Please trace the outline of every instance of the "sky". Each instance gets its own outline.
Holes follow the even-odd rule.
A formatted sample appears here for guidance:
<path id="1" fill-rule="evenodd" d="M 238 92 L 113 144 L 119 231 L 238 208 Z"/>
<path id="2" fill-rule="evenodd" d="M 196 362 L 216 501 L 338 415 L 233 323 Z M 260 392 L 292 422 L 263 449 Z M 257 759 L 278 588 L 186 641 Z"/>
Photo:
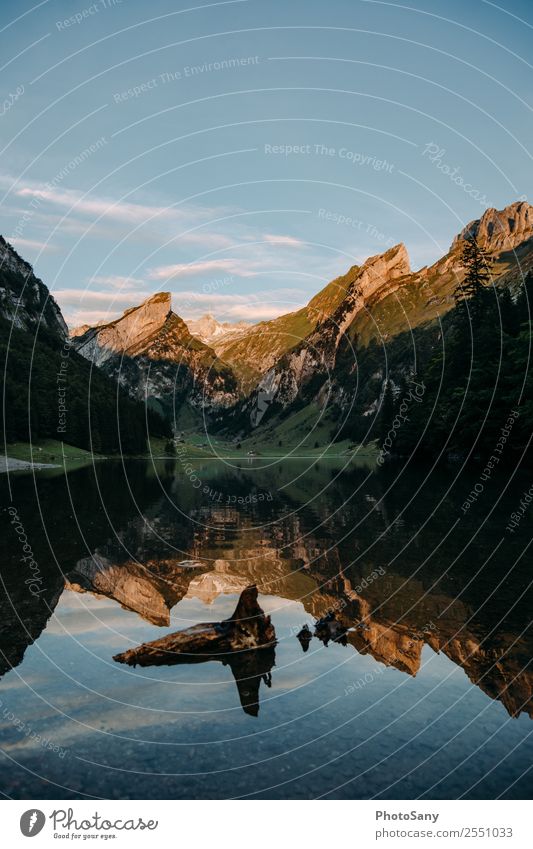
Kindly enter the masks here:
<path id="1" fill-rule="evenodd" d="M 413 270 L 434 261 L 447 250 L 455 234 L 486 209 L 533 198 L 533 4 L 519 0 L 505 2 L 434 0 L 401 3 L 378 0 L 231 0 L 203 3 L 166 0 L 40 0 L 2 0 L 0 68 L 0 230 L 47 284 L 71 326 L 110 320 L 157 291 L 172 291 L 174 311 L 188 319 L 211 311 L 220 321 L 260 321 L 300 307 L 333 278 L 401 241 L 407 246 Z"/>

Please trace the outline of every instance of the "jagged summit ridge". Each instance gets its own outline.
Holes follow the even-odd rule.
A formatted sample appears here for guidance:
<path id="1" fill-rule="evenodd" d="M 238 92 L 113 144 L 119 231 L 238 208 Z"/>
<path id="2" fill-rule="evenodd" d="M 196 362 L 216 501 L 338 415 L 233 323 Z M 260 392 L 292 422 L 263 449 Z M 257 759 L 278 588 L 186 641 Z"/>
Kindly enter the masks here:
<path id="1" fill-rule="evenodd" d="M 261 419 L 260 399 L 266 397 L 270 400 L 275 400 L 284 407 L 292 403 L 307 384 L 316 379 L 317 375 L 326 375 L 334 366 L 338 349 L 342 339 L 358 314 L 376 297 L 380 298 L 390 294 L 412 277 L 408 253 L 403 243 L 399 243 L 382 254 L 370 257 L 362 266 L 356 269 L 342 301 L 330 315 L 317 325 L 314 331 L 293 348 L 271 369 L 265 373 L 250 399 L 250 414 L 252 425 L 256 426 Z"/>
<path id="2" fill-rule="evenodd" d="M 150 297 L 138 306 L 126 310 L 121 317 L 107 324 L 93 327 L 81 335 L 72 337 L 76 350 L 120 383 L 132 396 L 143 400 L 148 397 L 157 400 L 169 415 L 174 415 L 175 410 L 185 404 L 198 409 L 208 409 L 228 406 L 236 402 L 238 396 L 236 379 L 231 370 L 222 364 L 213 350 L 191 334 L 184 320 L 171 310 L 171 293 L 161 292 Z"/>
<path id="3" fill-rule="evenodd" d="M 400 243 L 381 254 L 370 257 L 358 270 L 344 298 L 334 312 L 323 322 L 318 325 L 311 338 L 313 343 L 317 349 L 324 350 L 324 345 L 320 343 L 320 337 L 328 339 L 330 351 L 329 361 L 334 353 L 342 336 L 355 317 L 374 297 L 389 294 L 406 278 L 411 274 L 409 257 L 405 245 Z"/>
<path id="4" fill-rule="evenodd" d="M 469 233 L 475 236 L 482 247 L 492 252 L 500 252 L 514 249 L 524 242 L 533 237 L 533 207 L 525 201 L 518 201 L 500 210 L 490 208 L 486 210 L 480 218 L 472 221 L 456 236 L 452 244 L 452 250 L 458 246 L 460 242 L 464 240 Z"/>
<path id="5" fill-rule="evenodd" d="M 163 327 L 171 312 L 171 294 L 167 292 L 162 292 L 149 297 L 138 306 L 126 310 L 121 317 L 105 324 L 90 328 L 76 338 L 76 347 L 80 353 L 100 365 L 116 353 L 127 354 L 130 350 L 137 349 L 145 342 L 153 338 Z"/>
<path id="6" fill-rule="evenodd" d="M 366 300 L 371 298 L 387 284 L 411 274 L 410 262 L 407 250 L 403 243 L 399 243 L 383 253 L 370 257 L 360 268 L 350 290 L 347 295 L 347 299 L 357 297 Z"/>

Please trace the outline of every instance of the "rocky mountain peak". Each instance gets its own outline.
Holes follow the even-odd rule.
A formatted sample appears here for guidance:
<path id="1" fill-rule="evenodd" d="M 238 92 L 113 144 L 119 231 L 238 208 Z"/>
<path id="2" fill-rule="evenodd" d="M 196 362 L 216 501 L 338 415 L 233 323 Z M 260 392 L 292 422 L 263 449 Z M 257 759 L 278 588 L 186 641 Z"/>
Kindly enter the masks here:
<path id="1" fill-rule="evenodd" d="M 235 323 L 227 322 L 221 322 L 210 313 L 207 313 L 198 319 L 192 319 L 185 321 L 192 335 L 209 345 L 241 334 L 245 331 L 249 329 L 251 325 L 243 321 Z"/>
<path id="2" fill-rule="evenodd" d="M 158 292 L 148 298 L 139 305 L 126 310 L 123 315 L 123 317 L 135 311 L 143 309 L 147 312 L 150 312 L 167 315 L 171 308 L 171 292 Z"/>
<path id="3" fill-rule="evenodd" d="M 73 345 L 78 352 L 120 383 L 132 397 L 143 400 L 149 397 L 156 399 L 171 415 L 175 415 L 176 409 L 186 402 L 192 408 L 213 409 L 234 404 L 237 399 L 237 383 L 233 372 L 220 361 L 213 350 L 191 334 L 184 320 L 171 310 L 171 293 L 163 292 L 151 296 L 138 306 L 126 310 L 121 317 L 105 325 L 93 326 L 81 335 L 73 336 Z"/>
<path id="4" fill-rule="evenodd" d="M 18 328 L 34 332 L 41 324 L 64 339 L 68 335 L 68 330 L 58 305 L 43 282 L 35 276 L 32 266 L 20 257 L 10 243 L 0 236 L 0 315 Z"/>
<path id="5" fill-rule="evenodd" d="M 380 273 L 384 273 L 389 278 L 403 276 L 411 273 L 409 256 L 406 248 L 403 243 L 399 243 L 392 247 L 384 253 L 376 255 L 367 259 L 362 268 L 379 268 Z"/>
<path id="6" fill-rule="evenodd" d="M 345 316 L 354 308 L 358 309 L 362 307 L 361 299 L 365 302 L 376 295 L 383 294 L 393 281 L 411 274 L 409 258 L 406 247 L 402 242 L 388 249 L 385 253 L 369 257 L 361 267 L 355 277 L 346 301 L 339 308 L 338 312 Z"/>
<path id="7" fill-rule="evenodd" d="M 474 235 L 483 248 L 491 252 L 498 252 L 512 250 L 516 248 L 522 243 L 533 237 L 533 206 L 524 201 L 518 201 L 500 210 L 488 208 L 479 219 L 471 221 L 453 241 L 452 250 L 470 233 Z"/>
<path id="8" fill-rule="evenodd" d="M 87 332 L 91 326 L 88 324 L 83 324 L 73 328 L 69 328 L 69 337 L 74 338 L 80 336 Z"/>
<path id="9" fill-rule="evenodd" d="M 144 342 L 153 338 L 164 325 L 171 312 L 171 295 L 167 292 L 161 292 L 150 297 L 137 306 L 126 310 L 121 317 L 109 323 L 93 327 L 77 337 L 77 345 L 80 353 L 99 364 L 106 359 L 116 353 L 124 353 L 132 349 L 137 348 Z M 98 348 L 98 356 L 95 355 Z"/>
<path id="10" fill-rule="evenodd" d="M 4 269 L 27 276 L 33 275 L 33 269 L 31 265 L 20 257 L 20 256 L 10 244 L 0 235 L 0 264 L 3 270 Z"/>
<path id="11" fill-rule="evenodd" d="M 211 313 L 207 313 L 196 320 L 187 320 L 186 322 L 191 333 L 204 341 L 208 338 L 212 338 L 213 335 L 216 334 L 217 329 L 222 326 Z"/>

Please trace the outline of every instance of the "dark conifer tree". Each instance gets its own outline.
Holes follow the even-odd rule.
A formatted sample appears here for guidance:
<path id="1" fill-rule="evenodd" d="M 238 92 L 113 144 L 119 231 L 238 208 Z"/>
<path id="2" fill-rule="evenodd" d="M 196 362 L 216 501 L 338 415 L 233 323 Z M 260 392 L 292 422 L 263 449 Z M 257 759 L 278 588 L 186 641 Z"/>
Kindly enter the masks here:
<path id="1" fill-rule="evenodd" d="M 490 255 L 479 244 L 474 233 L 469 233 L 463 241 L 461 260 L 466 275 L 456 289 L 455 294 L 456 303 L 464 314 L 468 315 L 473 325 L 477 325 L 482 318 L 484 305 L 486 301 L 487 288 L 490 282 L 492 262 Z"/>

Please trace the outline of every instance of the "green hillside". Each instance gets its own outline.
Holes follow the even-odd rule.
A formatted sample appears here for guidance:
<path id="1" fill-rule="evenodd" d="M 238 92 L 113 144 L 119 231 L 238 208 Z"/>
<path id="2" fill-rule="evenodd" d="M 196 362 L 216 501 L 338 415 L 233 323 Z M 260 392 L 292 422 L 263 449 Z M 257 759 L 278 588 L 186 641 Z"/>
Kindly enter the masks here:
<path id="1" fill-rule="evenodd" d="M 332 314 L 343 299 L 358 270 L 358 266 L 353 266 L 346 274 L 333 280 L 310 300 L 307 306 L 269 321 L 260 322 L 233 341 L 222 341 L 214 346 L 219 357 L 231 366 L 239 378 L 244 393 L 248 392 L 271 366 L 288 351 L 303 340 L 314 330 L 318 323 Z"/>
<path id="2" fill-rule="evenodd" d="M 5 417 L 2 422 L 2 439 L 8 443 L 21 442 L 26 443 L 41 439 L 60 440 L 70 445 L 96 452 L 142 453 L 146 450 L 148 433 L 164 437 L 170 433 L 169 425 L 156 413 L 130 398 L 107 377 L 72 349 L 69 343 L 41 327 L 35 335 L 13 327 L 8 321 L 0 317 L 0 365 L 3 377 L 5 397 Z"/>

